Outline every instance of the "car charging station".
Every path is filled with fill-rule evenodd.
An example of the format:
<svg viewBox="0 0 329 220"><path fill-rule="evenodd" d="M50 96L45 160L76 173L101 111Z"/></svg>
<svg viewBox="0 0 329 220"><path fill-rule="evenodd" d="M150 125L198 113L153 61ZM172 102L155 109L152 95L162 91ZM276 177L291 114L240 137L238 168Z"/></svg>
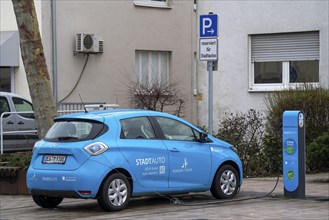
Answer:
<svg viewBox="0 0 329 220"><path fill-rule="evenodd" d="M305 117L303 111L285 111L283 114L283 138L282 142L283 152L283 172L284 194L285 197L296 198L302 199L305 198L305 168L306 170L305 161Z"/></svg>

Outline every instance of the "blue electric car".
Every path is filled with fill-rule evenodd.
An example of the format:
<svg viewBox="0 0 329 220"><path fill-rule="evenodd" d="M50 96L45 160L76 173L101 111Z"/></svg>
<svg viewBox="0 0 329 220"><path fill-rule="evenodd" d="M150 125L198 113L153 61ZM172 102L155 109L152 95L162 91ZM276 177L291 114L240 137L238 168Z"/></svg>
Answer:
<svg viewBox="0 0 329 220"><path fill-rule="evenodd" d="M114 109L66 115L55 118L55 122L48 132L44 139L35 144L32 160L27 173L27 185L35 203L43 208L53 208L59 205L65 197L73 198L96 199L103 210L114 211L125 209L132 197L164 194L169 195L196 192L210 191L214 197L220 199L233 198L237 194L242 183L242 165L234 147L225 142L208 135L195 126L175 116L159 112L140 110L124 110Z"/></svg>

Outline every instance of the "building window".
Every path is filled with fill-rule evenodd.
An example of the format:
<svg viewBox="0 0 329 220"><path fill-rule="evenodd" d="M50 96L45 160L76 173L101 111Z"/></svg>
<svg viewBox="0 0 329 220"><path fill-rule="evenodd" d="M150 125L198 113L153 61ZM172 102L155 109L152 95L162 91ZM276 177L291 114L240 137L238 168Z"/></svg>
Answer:
<svg viewBox="0 0 329 220"><path fill-rule="evenodd" d="M136 51L135 56L135 61L136 71L138 79L138 84L145 86L150 86L159 85L164 83L168 83L169 69L169 52L157 51Z"/></svg>
<svg viewBox="0 0 329 220"><path fill-rule="evenodd" d="M170 8L169 5L169 0L135 0L134 3L134 5L138 6L155 7Z"/></svg>
<svg viewBox="0 0 329 220"><path fill-rule="evenodd" d="M302 32L298 33L274 34L252 35L250 37L251 47L251 58L250 91L271 91L290 88L288 87L296 86L301 83L311 83L317 85L319 84L319 32Z"/></svg>
<svg viewBox="0 0 329 220"><path fill-rule="evenodd" d="M0 67L0 91L9 92L13 91L12 90L12 69L14 68L8 67Z"/></svg>

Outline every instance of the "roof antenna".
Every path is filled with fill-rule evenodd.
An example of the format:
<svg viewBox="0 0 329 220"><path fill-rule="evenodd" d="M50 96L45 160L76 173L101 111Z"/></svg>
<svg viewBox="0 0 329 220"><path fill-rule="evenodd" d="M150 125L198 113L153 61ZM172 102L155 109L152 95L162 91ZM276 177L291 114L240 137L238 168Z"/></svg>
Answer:
<svg viewBox="0 0 329 220"><path fill-rule="evenodd" d="M83 105L83 106L85 113L89 113L88 112L82 99L80 93L78 93L78 94Z"/></svg>

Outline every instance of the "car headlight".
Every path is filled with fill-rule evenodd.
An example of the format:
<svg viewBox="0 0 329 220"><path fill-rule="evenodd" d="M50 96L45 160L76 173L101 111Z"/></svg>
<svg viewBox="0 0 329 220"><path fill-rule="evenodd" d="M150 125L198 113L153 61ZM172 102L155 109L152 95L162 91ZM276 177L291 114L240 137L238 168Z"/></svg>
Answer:
<svg viewBox="0 0 329 220"><path fill-rule="evenodd" d="M237 154L238 154L238 149L236 147L232 146L229 148L232 150Z"/></svg>
<svg viewBox="0 0 329 220"><path fill-rule="evenodd" d="M91 155L96 156L101 154L106 151L109 147L103 143L101 142L96 142L91 144L90 144L85 147L84 146L84 150L90 154Z"/></svg>

